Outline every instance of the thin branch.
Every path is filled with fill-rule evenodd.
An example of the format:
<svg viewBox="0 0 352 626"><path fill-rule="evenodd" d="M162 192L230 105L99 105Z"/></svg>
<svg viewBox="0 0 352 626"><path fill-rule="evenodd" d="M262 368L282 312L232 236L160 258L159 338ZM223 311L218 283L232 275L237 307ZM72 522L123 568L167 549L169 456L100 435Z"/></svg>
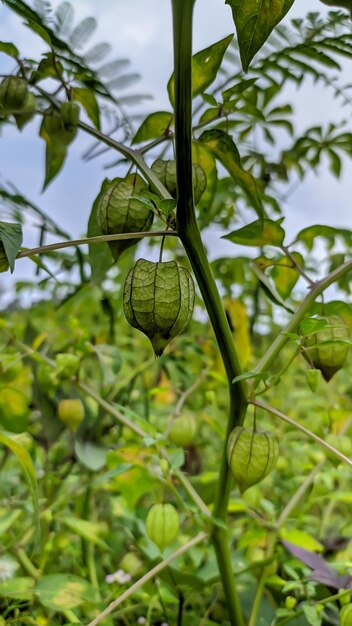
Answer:
<svg viewBox="0 0 352 626"><path fill-rule="evenodd" d="M110 241L136 239L140 239L146 237L163 236L161 237L170 236L178 236L176 230L162 230L158 231L141 231L133 233L125 233L108 235L104 235L67 241L68 242L59 242L30 249L22 250L18 253L17 258L21 258L33 256L39 254L43 254L52 251L69 247L91 244L97 244Z"/></svg>
<svg viewBox="0 0 352 626"><path fill-rule="evenodd" d="M199 543L205 540L208 536L207 532L202 532L182 546L172 554L154 567L115 600L109 604L107 608L103 611L93 620L86 626L96 626L119 606L136 591L142 587L147 582L155 577L159 572L163 570L173 561L181 555L186 552Z"/></svg>
<svg viewBox="0 0 352 626"><path fill-rule="evenodd" d="M308 276L300 265L297 261L294 256L286 246L283 245L279 247L281 248L281 249L302 277L309 283L311 287L315 287L315 281L314 281Z"/></svg>
<svg viewBox="0 0 352 626"><path fill-rule="evenodd" d="M301 431L309 437L314 440L331 453L347 464L352 468L352 460L339 451L335 448L329 444L317 435L305 427L289 417L285 414L277 409L261 401L255 400L251 400L250 403L278 417L291 425Z"/></svg>

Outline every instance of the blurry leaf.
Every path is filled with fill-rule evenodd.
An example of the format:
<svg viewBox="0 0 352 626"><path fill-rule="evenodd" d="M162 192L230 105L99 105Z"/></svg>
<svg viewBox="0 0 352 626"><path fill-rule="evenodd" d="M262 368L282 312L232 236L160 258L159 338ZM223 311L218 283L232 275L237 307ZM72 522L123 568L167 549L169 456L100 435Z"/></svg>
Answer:
<svg viewBox="0 0 352 626"><path fill-rule="evenodd" d="M69 38L69 45L74 49L78 49L82 48L87 41L91 36L97 28L97 24L96 20L92 17L87 17L82 20L74 29L71 34Z"/></svg>
<svg viewBox="0 0 352 626"><path fill-rule="evenodd" d="M19 57L19 52L15 45L13 43L5 42L0 41L0 53L2 52L14 58Z"/></svg>
<svg viewBox="0 0 352 626"><path fill-rule="evenodd" d="M145 120L144 120L134 137L131 144L139 143L153 139L165 134L170 127L173 117L172 113L161 111L150 114Z"/></svg>
<svg viewBox="0 0 352 626"><path fill-rule="evenodd" d="M247 71L251 60L268 38L273 29L283 18L289 10L295 0L245 0L226 0L226 3L230 5L235 23L243 69Z"/></svg>
<svg viewBox="0 0 352 626"><path fill-rule="evenodd" d="M192 58L192 96L193 98L205 91L214 81L220 68L222 60L227 48L233 38L232 34L225 38L206 48L195 54ZM169 98L172 105L174 105L174 76L172 75L167 86Z"/></svg>
<svg viewBox="0 0 352 626"><path fill-rule="evenodd" d="M199 165L203 170L206 176L207 186L198 204L198 208L200 211L209 212L209 209L214 197L217 181L217 172L216 161L212 153L207 150L199 141L193 141L192 146L192 153L193 163Z"/></svg>
<svg viewBox="0 0 352 626"><path fill-rule="evenodd" d="M93 91L89 89L84 88L74 87L72 91L73 99L81 103L85 110L88 116L91 120L96 128L100 131L100 112L97 100Z"/></svg>
<svg viewBox="0 0 352 626"><path fill-rule="evenodd" d="M305 616L308 622L311 626L321 626L322 622L322 617L320 613L318 613L317 609L313 606L304 603L301 605Z"/></svg>
<svg viewBox="0 0 352 626"><path fill-rule="evenodd" d="M64 36L71 27L73 22L74 16L74 10L70 2L65 1L60 3L55 12L55 29L58 35Z"/></svg>
<svg viewBox="0 0 352 626"><path fill-rule="evenodd" d="M6 512L5 514L1 513L0 518L0 536L4 534L17 520L22 514L22 511L17 509L17 510Z"/></svg>
<svg viewBox="0 0 352 626"><path fill-rule="evenodd" d="M204 145L221 163L228 171L234 179L241 187L247 196L253 208L261 219L263 215L263 210L255 179L253 177L250 172L245 171L240 164L240 156L237 148L232 138L228 134L221 130L217 129L213 129L204 132L199 139Z"/></svg>
<svg viewBox="0 0 352 626"><path fill-rule="evenodd" d="M33 502L34 513L36 528L36 537L38 540L40 531L39 520L39 512L38 493L35 470L32 460L26 449L11 436L5 432L0 432L0 443L10 449L15 455L21 465L28 483Z"/></svg>
<svg viewBox="0 0 352 626"><path fill-rule="evenodd" d="M305 228L299 232L296 238L296 241L302 241L308 250L311 251L314 245L316 238L321 237L327 240L329 249L331 249L336 240L340 237L351 250L352 246L352 231L348 229L338 228L319 224Z"/></svg>
<svg viewBox="0 0 352 626"><path fill-rule="evenodd" d="M225 311L232 332L237 353L239 357L240 364L242 368L246 368L252 353L252 348L250 339L248 318L245 306L243 305L241 301L233 299L227 299L224 301Z"/></svg>
<svg viewBox="0 0 352 626"><path fill-rule="evenodd" d="M293 264L291 260L284 256L283 256L275 260L275 265L271 272L271 275L278 293L284 299L289 296L293 288L297 282L300 276L298 269ZM301 268L304 266L304 260L301 254L293 251L292 256Z"/></svg>
<svg viewBox="0 0 352 626"><path fill-rule="evenodd" d="M14 269L14 263L18 252L22 244L22 228L20 224L10 223L0 221L0 241L2 242L10 267L12 273Z"/></svg>
<svg viewBox="0 0 352 626"><path fill-rule="evenodd" d="M32 600L33 596L33 589L35 582L33 578L27 577L17 577L19 578L14 578L0 582L0 597L12 598L14 599L26 601L27 600Z"/></svg>
<svg viewBox="0 0 352 626"><path fill-rule="evenodd" d="M118 476L115 476L113 483L115 489L116 489L122 494L126 501L128 506L131 510L134 509L138 501L143 495L152 491L155 485L156 480L152 478L146 468L140 466L136 466Z"/></svg>
<svg viewBox="0 0 352 626"><path fill-rule="evenodd" d="M96 45L91 49L85 53L84 58L87 63L94 63L98 62L108 55L112 48L111 44L105 43L101 43Z"/></svg>
<svg viewBox="0 0 352 626"><path fill-rule="evenodd" d="M28 424L29 412L28 406L29 402L25 394L18 389L10 387L0 387L0 424L5 430L16 433L20 433L26 430Z"/></svg>
<svg viewBox="0 0 352 626"><path fill-rule="evenodd" d="M103 549L108 550L109 548L105 542L98 536L101 531L99 525L86 520L81 519L74 517L59 517L58 520L66 525L68 529L72 531L90 543L94 543Z"/></svg>
<svg viewBox="0 0 352 626"><path fill-rule="evenodd" d="M324 550L323 545L310 535L307 532L296 529L288 529L282 528L279 533L281 539L297 546L303 547L309 551L315 551L320 552Z"/></svg>
<svg viewBox="0 0 352 626"><path fill-rule="evenodd" d="M260 247L266 245L278 246L282 245L286 233L279 223L265 218L262 222L258 220L249 224L222 237L234 243L242 245L253 246Z"/></svg>
<svg viewBox="0 0 352 626"><path fill-rule="evenodd" d="M85 579L69 574L55 574L44 576L37 584L34 590L38 597L41 604L46 607L55 611L62 611L75 608L84 602L94 602L96 594L94 589Z"/></svg>
<svg viewBox="0 0 352 626"><path fill-rule="evenodd" d="M79 441L77 438L74 445L75 447L75 454L79 462L88 469L92 471L98 471L103 468L106 463L107 452L104 448L93 443L88 441Z"/></svg>
<svg viewBox="0 0 352 626"><path fill-rule="evenodd" d="M136 73L130 73L132 74L128 74L122 75L109 81L108 84L109 89L113 90L116 89L124 89L128 87L135 82L140 79L140 75Z"/></svg>
<svg viewBox="0 0 352 626"><path fill-rule="evenodd" d="M100 244L89 244L89 260L91 268L91 278L93 282L99 284L101 280L112 265L112 257L107 243L104 242ZM112 181L108 179L105 179L102 184L100 192L94 202L89 219L87 236L90 237L101 236L102 233L98 219L98 210L101 196L106 190L108 188Z"/></svg>
<svg viewBox="0 0 352 626"><path fill-rule="evenodd" d="M252 270L256 275L259 280L260 287L264 292L267 297L275 304L283 308L290 313L295 313L292 309L287 306L276 291L274 286L271 282L269 278L257 267L255 263L252 263L250 266Z"/></svg>

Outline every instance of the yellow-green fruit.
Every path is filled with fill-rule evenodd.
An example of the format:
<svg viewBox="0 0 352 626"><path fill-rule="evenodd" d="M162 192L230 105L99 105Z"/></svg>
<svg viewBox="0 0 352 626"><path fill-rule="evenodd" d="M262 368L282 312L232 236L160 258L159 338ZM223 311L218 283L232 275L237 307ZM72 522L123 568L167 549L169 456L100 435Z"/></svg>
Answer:
<svg viewBox="0 0 352 626"><path fill-rule="evenodd" d="M152 164L151 168L155 174L173 197L176 198L176 190L177 192L176 183L177 179L176 166L176 160L166 160L158 159ZM197 204L205 190L207 182L204 170L197 164L192 164L193 171L192 178L195 204Z"/></svg>
<svg viewBox="0 0 352 626"><path fill-rule="evenodd" d="M263 432L255 431L241 427L236 427L229 436L227 454L228 460L232 473L238 484L240 491L243 492L253 485L258 483L266 477L271 471L275 467L279 452L278 443L276 436L269 432Z"/></svg>
<svg viewBox="0 0 352 626"><path fill-rule="evenodd" d="M61 422L68 426L72 431L76 431L79 425L84 418L85 412L83 402L79 399L73 399L65 399L60 401L58 405L58 416Z"/></svg>
<svg viewBox="0 0 352 626"><path fill-rule="evenodd" d="M80 112L80 107L76 104L72 102L63 102L60 108L63 125L66 131L72 132L72 130L76 129L79 122Z"/></svg>
<svg viewBox="0 0 352 626"><path fill-rule="evenodd" d="M293 596L287 596L285 599L285 607L289 610L290 610L294 609L297 603L297 599Z"/></svg>
<svg viewBox="0 0 352 626"><path fill-rule="evenodd" d="M25 100L22 107L24 113L15 114L15 118L17 126L20 130L25 126L25 124L33 118L36 108L36 98L32 92L28 92Z"/></svg>
<svg viewBox="0 0 352 626"><path fill-rule="evenodd" d="M71 103L63 103L59 111L52 107L48 108L42 122L41 130L40 134L45 140L50 142L67 145L73 141L77 131L77 125L79 117L79 109L78 105Z"/></svg>
<svg viewBox="0 0 352 626"><path fill-rule="evenodd" d="M340 612L340 626L352 626L352 603L350 603L343 606Z"/></svg>
<svg viewBox="0 0 352 626"><path fill-rule="evenodd" d="M350 457L352 453L352 442L349 436L345 435L340 435L332 433L329 433L325 439L326 442L343 454L348 457ZM325 449L325 453L328 459L335 465L337 465L343 461L334 454Z"/></svg>
<svg viewBox="0 0 352 626"><path fill-rule="evenodd" d="M0 273L5 272L9 269L9 264L7 256L2 242L0 240Z"/></svg>
<svg viewBox="0 0 352 626"><path fill-rule="evenodd" d="M156 356L161 356L168 343L185 329L192 315L195 295L193 279L187 269L179 265L174 261L156 263L140 258L128 275L124 286L123 305L126 318L130 325L144 333L151 341Z"/></svg>
<svg viewBox="0 0 352 626"><path fill-rule="evenodd" d="M138 199L138 195L141 195L143 191L147 191L148 187L142 177L137 174L131 174L122 179L117 179L111 183L101 195L98 206L98 218L103 234L107 235L140 232L149 230L153 220L154 213L145 203ZM116 241L108 242L113 257L116 261L123 251L137 243L138 239L129 239Z"/></svg>
<svg viewBox="0 0 352 626"><path fill-rule="evenodd" d="M172 543L177 536L179 531L179 516L177 511L172 504L167 503L165 504L157 504L152 506L148 513L146 521L146 529L148 537L162 550L171 543Z"/></svg>
<svg viewBox="0 0 352 626"><path fill-rule="evenodd" d="M143 564L135 552L127 552L121 560L119 564L119 568L121 568L125 572L133 576L140 570Z"/></svg>
<svg viewBox="0 0 352 626"><path fill-rule="evenodd" d="M9 113L20 110L24 104L27 96L28 90L26 81L14 76L6 76L0 84L0 112Z"/></svg>
<svg viewBox="0 0 352 626"><path fill-rule="evenodd" d="M192 441L196 432L196 424L193 415L183 415L174 419L171 426L169 431L168 436L169 441L177 446L184 447L189 445Z"/></svg>
<svg viewBox="0 0 352 626"><path fill-rule="evenodd" d="M336 343L340 340L344 340L349 339L349 333L348 328L344 320L338 315L334 315L327 317L318 317L313 319L326 321L326 325L315 332L303 338L302 342L303 350L302 352L305 359L315 368L320 370L327 383L343 365L346 359L348 351L348 344Z"/></svg>

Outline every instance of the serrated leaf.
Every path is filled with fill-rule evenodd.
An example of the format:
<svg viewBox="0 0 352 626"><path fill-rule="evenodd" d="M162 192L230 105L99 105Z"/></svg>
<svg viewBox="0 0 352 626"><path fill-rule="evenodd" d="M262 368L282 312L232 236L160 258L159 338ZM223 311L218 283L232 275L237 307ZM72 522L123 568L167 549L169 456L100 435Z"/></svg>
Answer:
<svg viewBox="0 0 352 626"><path fill-rule="evenodd" d="M292 6L294 0L226 0L226 4L230 4L236 28L242 64L244 71L247 71L250 63L253 57L263 45L276 25L280 22Z"/></svg>
<svg viewBox="0 0 352 626"><path fill-rule="evenodd" d="M286 233L279 223L265 218L262 222L258 220L249 224L222 237L223 238L235 243L242 245L260 247L265 245L278 246L282 245Z"/></svg>
<svg viewBox="0 0 352 626"><path fill-rule="evenodd" d="M151 114L145 119L139 128L132 141L132 144L139 143L153 139L165 134L170 127L173 117L172 113L167 112L163 111L159 111Z"/></svg>
<svg viewBox="0 0 352 626"><path fill-rule="evenodd" d="M88 116L91 120L96 128L100 131L100 112L97 100L93 91L89 89L84 88L74 87L72 91L73 99L79 102L84 108Z"/></svg>
<svg viewBox="0 0 352 626"><path fill-rule="evenodd" d="M216 77L221 65L225 52L233 37L232 34L195 54L192 58L192 96L193 98L202 93L212 84ZM174 76L172 75L167 86L169 98L172 105L174 105Z"/></svg>
<svg viewBox="0 0 352 626"><path fill-rule="evenodd" d="M204 132L199 139L208 150L218 159L244 191L257 214L261 220L263 216L263 210L262 203L260 198L255 180L251 174L242 168L240 161L240 156L237 148L231 136L219 129L213 129Z"/></svg>
<svg viewBox="0 0 352 626"><path fill-rule="evenodd" d="M14 265L17 254L22 244L22 228L20 224L10 223L4 222L0 222L0 241L2 242L9 264L12 273L14 270Z"/></svg>

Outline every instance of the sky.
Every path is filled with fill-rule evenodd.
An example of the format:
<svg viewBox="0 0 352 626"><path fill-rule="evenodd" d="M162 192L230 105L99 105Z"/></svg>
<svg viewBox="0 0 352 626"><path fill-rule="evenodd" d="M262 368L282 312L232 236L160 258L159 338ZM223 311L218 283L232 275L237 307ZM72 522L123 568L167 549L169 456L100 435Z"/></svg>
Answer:
<svg viewBox="0 0 352 626"><path fill-rule="evenodd" d="M13 180L21 191L40 206L74 237L79 237L85 232L91 205L99 190L101 182L106 175L113 177L115 171L102 169L109 159L100 158L84 164L81 159L84 149L92 143L85 137L80 137L71 147L69 157L62 172L45 193L41 194L44 164L44 142L35 135L38 123L29 125L21 134L14 128L6 127L0 139L0 180ZM90 44L106 41L113 46L112 58L129 58L131 71L139 73L142 78L131 91L152 94L155 98L144 105L144 110L151 111L169 108L166 90L166 84L172 71L171 4L169 0L71 0L77 22L90 14L98 19L98 28ZM348 162L341 179L337 182L326 170L317 177L312 174L290 197L287 206L286 224L289 230L295 232L312 223L350 226L351 196L350 189L351 163ZM291 89L285 96L296 108L296 125L302 130L314 124L341 118L341 110L327 90L308 81L306 87L298 92ZM230 8L221 0L197 0L194 18L194 52L234 32ZM35 57L43 47L21 23L21 19L0 4L0 41L13 41L23 53ZM325 14L326 7L317 0L296 0L286 20L298 16L303 17L307 11L318 11ZM209 237L211 258L234 252L232 244L219 239L220 234L216 229ZM6 274L6 285L11 286L15 280L26 276L33 266L26 259L18 262L14 278ZM27 228L23 245L29 247L37 244L33 229ZM0 54L0 74L13 69L5 55ZM51 5L55 8L60 2L52 0Z"/></svg>

